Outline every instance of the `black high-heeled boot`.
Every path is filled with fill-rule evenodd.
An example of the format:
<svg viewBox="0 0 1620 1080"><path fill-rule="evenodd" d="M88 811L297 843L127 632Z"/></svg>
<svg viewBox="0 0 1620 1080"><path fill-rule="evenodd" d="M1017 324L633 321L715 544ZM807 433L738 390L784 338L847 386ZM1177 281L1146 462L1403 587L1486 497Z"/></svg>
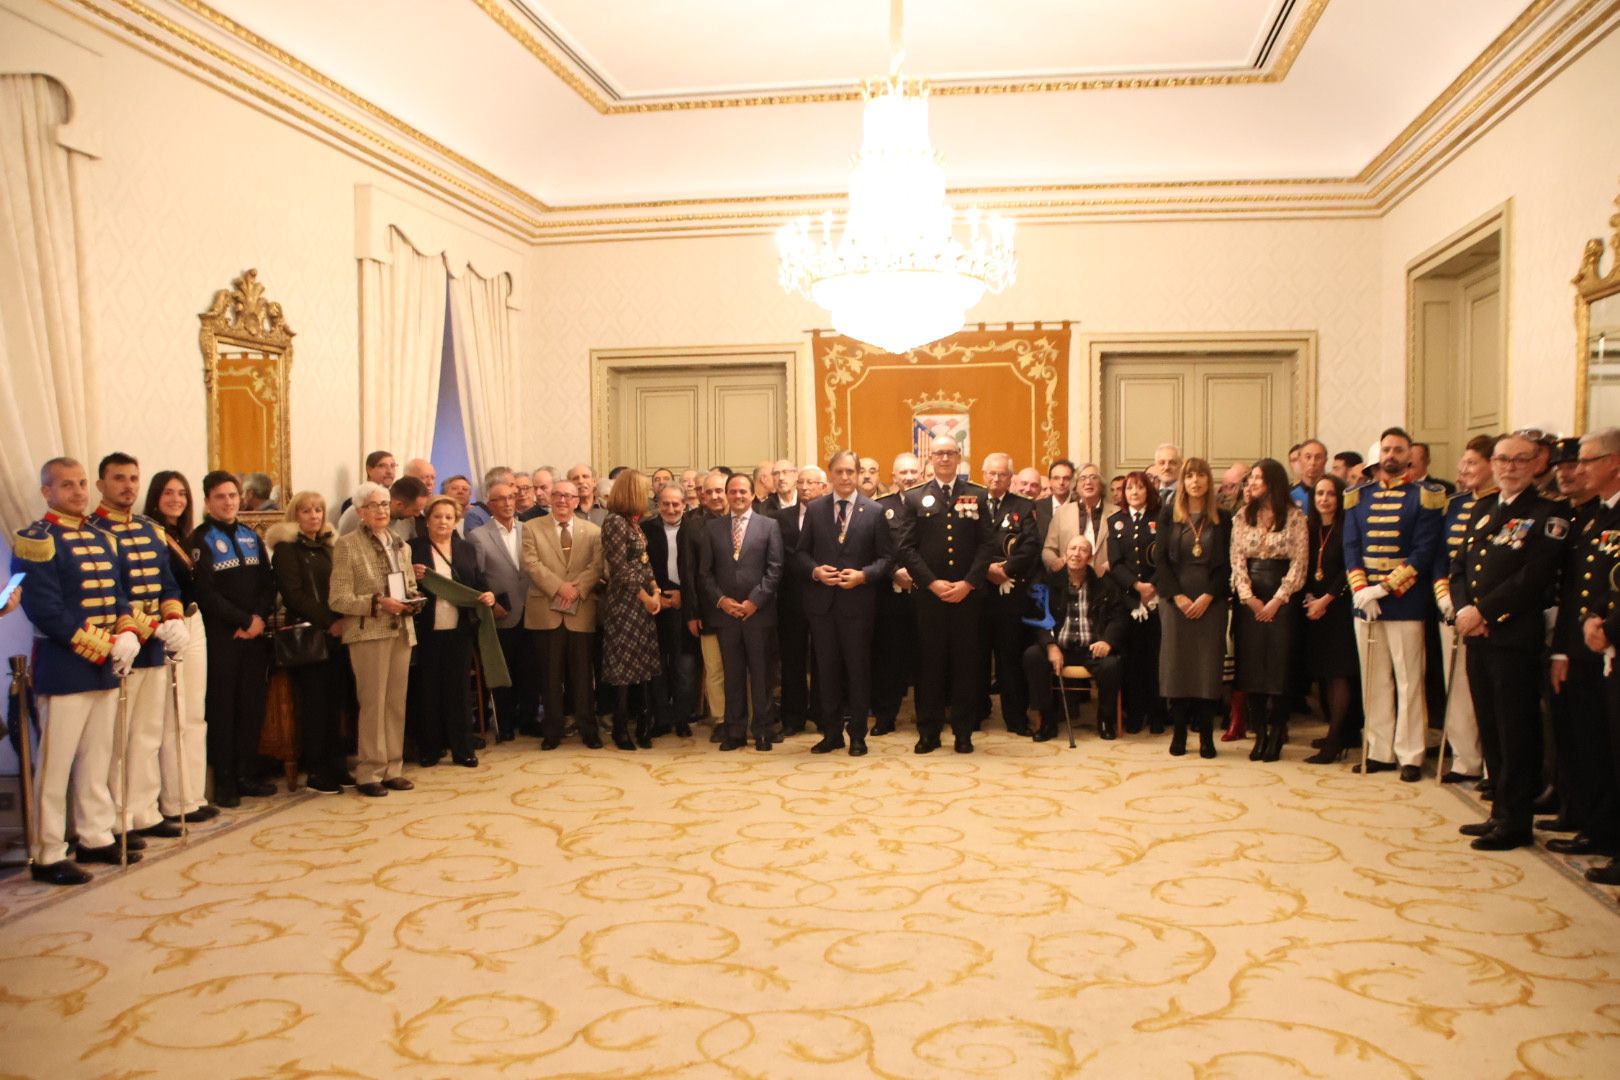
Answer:
<svg viewBox="0 0 1620 1080"><path fill-rule="evenodd" d="M1251 711L1249 727L1253 736L1253 744L1248 755L1249 761L1258 761L1262 760L1268 740L1270 728L1270 717L1267 709L1262 703L1260 707Z"/></svg>
<svg viewBox="0 0 1620 1080"><path fill-rule="evenodd" d="M643 712L636 719L636 744L642 749L652 749L652 718Z"/></svg>
<svg viewBox="0 0 1620 1080"><path fill-rule="evenodd" d="M615 747L620 750L631 751L636 750L636 745L630 736L628 718L621 712L614 715L612 723L612 740Z"/></svg>
<svg viewBox="0 0 1620 1080"><path fill-rule="evenodd" d="M1187 737L1188 731L1185 707L1179 703L1171 704L1171 715L1173 730L1169 748L1170 756L1183 756L1186 752Z"/></svg>
<svg viewBox="0 0 1620 1080"><path fill-rule="evenodd" d="M1262 760L1266 762L1276 762L1280 760L1282 748L1286 741L1288 719L1290 710L1286 698L1278 698L1275 702L1276 707L1269 721Z"/></svg>
<svg viewBox="0 0 1620 1080"><path fill-rule="evenodd" d="M1198 723L1199 745L1200 758L1210 759L1216 756L1213 728L1213 714L1206 711Z"/></svg>

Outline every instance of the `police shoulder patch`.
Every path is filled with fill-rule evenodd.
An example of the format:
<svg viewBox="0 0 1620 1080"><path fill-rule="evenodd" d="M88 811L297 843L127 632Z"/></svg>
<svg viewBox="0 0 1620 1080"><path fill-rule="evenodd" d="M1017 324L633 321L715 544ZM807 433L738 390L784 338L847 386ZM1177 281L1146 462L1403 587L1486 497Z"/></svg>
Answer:
<svg viewBox="0 0 1620 1080"><path fill-rule="evenodd" d="M1544 527L1545 535L1554 540L1563 540L1570 532L1570 522L1566 519L1554 516L1549 516Z"/></svg>

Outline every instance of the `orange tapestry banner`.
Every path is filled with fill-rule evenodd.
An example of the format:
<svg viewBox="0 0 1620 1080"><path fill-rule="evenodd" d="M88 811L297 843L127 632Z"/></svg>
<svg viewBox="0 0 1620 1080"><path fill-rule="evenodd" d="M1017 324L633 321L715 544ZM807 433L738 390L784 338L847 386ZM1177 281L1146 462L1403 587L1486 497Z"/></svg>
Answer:
<svg viewBox="0 0 1620 1080"><path fill-rule="evenodd" d="M966 330L900 356L835 333L817 331L813 333L812 356L818 388L817 416L822 460L847 447L879 461L885 481L894 456L915 451L937 435L950 435L963 445L963 469L978 480L983 455L1002 450L1012 455L1017 469L1033 465L1042 469L1068 447L1069 322Z"/></svg>

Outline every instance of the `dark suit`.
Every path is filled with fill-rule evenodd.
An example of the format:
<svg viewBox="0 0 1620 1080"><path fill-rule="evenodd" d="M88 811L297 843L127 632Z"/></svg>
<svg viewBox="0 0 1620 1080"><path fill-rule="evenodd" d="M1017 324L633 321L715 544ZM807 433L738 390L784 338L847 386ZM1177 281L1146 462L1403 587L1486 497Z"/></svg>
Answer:
<svg viewBox="0 0 1620 1080"><path fill-rule="evenodd" d="M897 557L880 582L875 583L877 591L871 668L872 692L873 734L883 734L893 730L898 710L914 680L916 621L914 591L900 591L893 585L893 573L899 566ZM896 520L901 511L902 492L890 492L874 501L887 522L893 540L897 526Z"/></svg>
<svg viewBox="0 0 1620 1080"><path fill-rule="evenodd" d="M457 761L473 757L468 688L477 615L469 608L457 608L455 626L441 630L435 628L437 603L432 596L415 617L418 646L410 674L407 699L407 728L420 761L437 760L446 749ZM456 582L483 591L488 589L473 545L453 532L450 539L450 575ZM413 538L408 545L412 562L435 568L433 543L424 536Z"/></svg>
<svg viewBox="0 0 1620 1080"><path fill-rule="evenodd" d="M794 555L794 569L804 582L803 607L814 635L823 734L841 733L843 710L848 706L853 741L864 740L871 697L871 647L879 588L888 588L886 577L893 559L892 537L882 510L877 503L856 491L849 498L845 526L840 536L836 493L810 502ZM858 570L866 576L864 584L848 589L815 581L810 574L819 566Z"/></svg>
<svg viewBox="0 0 1620 1080"><path fill-rule="evenodd" d="M1107 522L1108 575L1118 586L1127 610L1128 620L1124 644L1123 679L1126 730L1132 733L1139 731L1145 719L1155 734L1162 730L1167 714L1166 704L1159 692L1159 665L1161 628L1157 610L1140 622L1128 616L1142 601L1135 587L1138 583L1152 584L1155 571L1155 542L1157 535L1157 515L1142 511L1139 520L1133 520L1133 511L1126 509L1114 513Z"/></svg>
<svg viewBox="0 0 1620 1080"><path fill-rule="evenodd" d="M780 665L780 701L782 727L787 734L803 732L807 717L813 716L819 730L835 721L812 707L807 682L809 673L810 625L806 618L803 603L805 589L809 584L807 574L800 574L792 556L799 544L801 504L797 502L791 506L779 508L771 512L781 531L784 556L784 569L778 596L777 642Z"/></svg>
<svg viewBox="0 0 1620 1080"><path fill-rule="evenodd" d="M1080 617L1085 620L1090 642L1106 642L1112 651L1105 657L1094 657L1087 647L1063 648L1065 665L1085 665L1090 672L1095 685L1099 728L1112 730L1122 671L1122 650L1129 620L1125 603L1114 581L1097 575L1094 568L1088 566L1086 573L1085 600ZM1068 605L1069 573L1064 569L1046 574L1044 579L1048 592L1048 610L1057 625L1050 629L1037 629L1035 642L1025 651L1023 659L1031 706L1042 711L1044 730L1054 731L1057 717L1051 703L1053 695L1053 674L1047 651L1050 645L1057 644L1066 619Z"/></svg>
<svg viewBox="0 0 1620 1080"><path fill-rule="evenodd" d="M957 478L947 499L936 479L916 486L903 493L896 546L898 560L915 580L920 667L917 689L919 753L936 746L949 700L952 729L959 744L971 738L978 681L978 624L992 548L985 487ZM965 600L947 604L929 590L933 582L966 581L972 588Z"/></svg>
<svg viewBox="0 0 1620 1080"><path fill-rule="evenodd" d="M1011 588L988 584L980 621L980 685L977 715L987 717L990 711L989 690L992 683L992 662L999 691L1004 726L1013 733L1027 732L1026 714L1028 706L1021 659L1030 634L1023 619L1028 613L1028 583L1041 570L1040 555L1041 542L1033 502L1010 492L995 500L987 496L986 511L993 536L993 562L1004 562Z"/></svg>
<svg viewBox="0 0 1620 1080"><path fill-rule="evenodd" d="M688 514L676 528L676 577L671 578L669 570L669 536L662 518L655 514L641 521L649 563L660 591L676 589L682 593L680 609L665 608L656 616L656 623L661 663L661 673L654 681L655 714L659 727L671 727L688 722L695 710L699 646L697 640L686 628L689 593L695 604L696 582L690 559L690 537L693 531Z"/></svg>
<svg viewBox="0 0 1620 1080"><path fill-rule="evenodd" d="M749 514L740 550L733 555L732 518L730 514L712 519L705 524L706 544L701 546L698 579L706 624L714 626L720 642L725 680L727 736L735 741L745 738L748 720L748 694L751 688L756 735L762 734L771 717L770 659L775 637L776 599L783 568L783 554L780 530L775 520L758 513ZM730 616L718 607L722 597L753 602L758 610L746 620Z"/></svg>
<svg viewBox="0 0 1620 1080"><path fill-rule="evenodd" d="M1044 544L1057 508L1054 504L1052 497L1048 496L1034 500L1033 505L1039 544Z"/></svg>

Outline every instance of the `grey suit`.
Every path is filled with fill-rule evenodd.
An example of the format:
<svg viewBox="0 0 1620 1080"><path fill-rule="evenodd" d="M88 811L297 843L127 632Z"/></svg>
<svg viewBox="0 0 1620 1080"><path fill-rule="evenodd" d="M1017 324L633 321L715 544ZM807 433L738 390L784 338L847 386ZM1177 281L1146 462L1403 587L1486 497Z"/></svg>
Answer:
<svg viewBox="0 0 1620 1080"><path fill-rule="evenodd" d="M760 733L771 715L772 689L769 676L771 649L775 638L776 598L783 570L783 547L778 523L764 514L750 512L739 551L733 554L731 514L704 522L706 543L699 545L698 583L705 625L714 627L719 638L725 682L727 736L735 741L745 737L748 717L748 693L751 683L755 732ZM729 615L718 608L721 598L753 602L758 611L744 620Z"/></svg>
<svg viewBox="0 0 1620 1080"><path fill-rule="evenodd" d="M492 520L469 531L467 538L477 556L479 570L498 603L507 609L507 614L496 621L503 654L512 680L511 687L492 689L499 739L510 739L518 733L538 734L537 717L540 695L540 682L535 665L534 633L524 626L524 614L531 581L522 566L523 522L515 522L513 531L518 541L518 553L515 562L499 522Z"/></svg>

